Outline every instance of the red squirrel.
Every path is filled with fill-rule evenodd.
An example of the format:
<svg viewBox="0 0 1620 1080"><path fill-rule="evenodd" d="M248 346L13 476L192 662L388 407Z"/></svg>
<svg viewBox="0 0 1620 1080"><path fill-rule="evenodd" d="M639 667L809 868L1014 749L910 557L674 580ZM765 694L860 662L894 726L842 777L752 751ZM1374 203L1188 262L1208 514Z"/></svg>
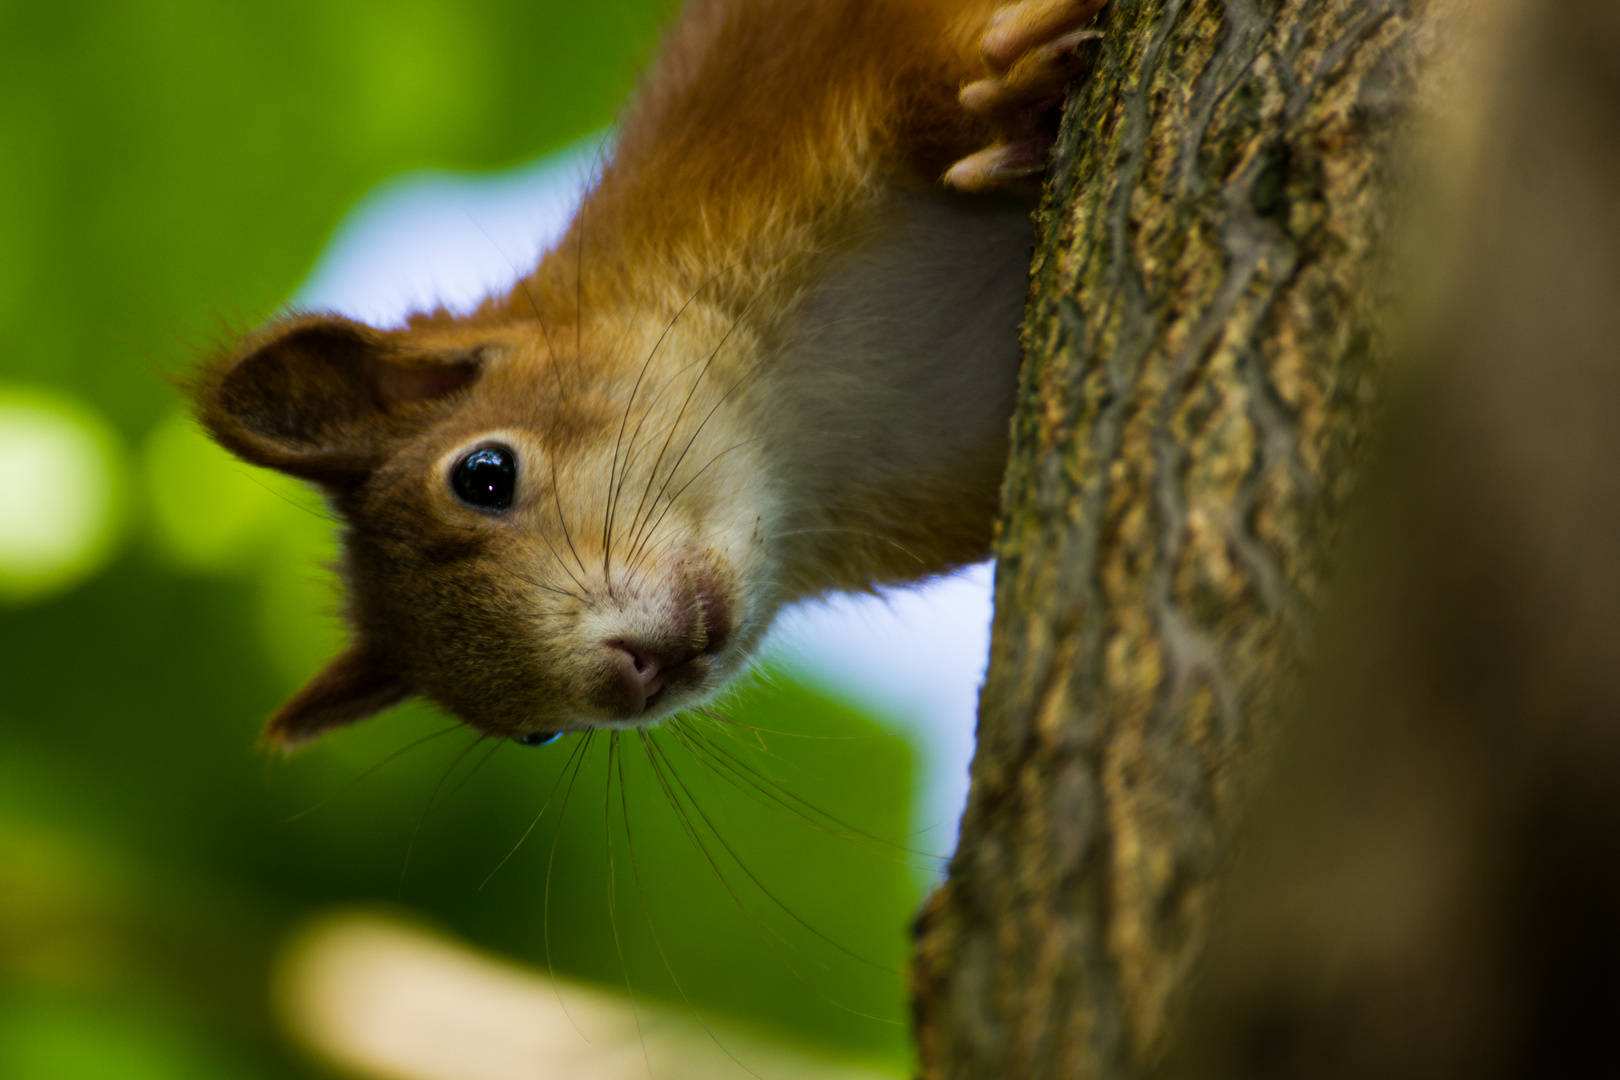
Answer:
<svg viewBox="0 0 1620 1080"><path fill-rule="evenodd" d="M321 313L283 316L203 367L193 388L197 415L216 441L245 460L315 483L341 518L349 646L267 721L266 742L289 748L420 694L483 734L535 745L584 728L642 726L703 702L742 670L782 605L817 594L919 580L987 556L1007 449L1032 230L1026 184L1044 168L1065 86L1084 66L1076 51L1103 0L692 0L679 18L620 126L614 151L564 237L515 288L462 316L435 310L388 330Z"/></svg>

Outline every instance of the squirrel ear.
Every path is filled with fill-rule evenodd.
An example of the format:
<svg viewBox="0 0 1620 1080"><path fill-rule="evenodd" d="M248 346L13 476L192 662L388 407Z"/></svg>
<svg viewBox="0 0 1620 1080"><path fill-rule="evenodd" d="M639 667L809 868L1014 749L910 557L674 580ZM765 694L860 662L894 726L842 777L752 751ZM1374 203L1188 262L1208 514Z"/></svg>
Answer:
<svg viewBox="0 0 1620 1080"><path fill-rule="evenodd" d="M261 743L274 749L289 750L308 743L327 731L368 718L403 701L413 693L410 687L386 670L367 652L359 647L353 647L335 658L268 720L261 736Z"/></svg>
<svg viewBox="0 0 1620 1080"><path fill-rule="evenodd" d="M382 456L386 443L406 431L415 405L447 396L477 380L481 363L480 349L421 348L402 332L386 333L336 316L304 316L277 322L204 370L192 388L198 417L219 443L247 461L326 484L340 484L366 474Z"/></svg>

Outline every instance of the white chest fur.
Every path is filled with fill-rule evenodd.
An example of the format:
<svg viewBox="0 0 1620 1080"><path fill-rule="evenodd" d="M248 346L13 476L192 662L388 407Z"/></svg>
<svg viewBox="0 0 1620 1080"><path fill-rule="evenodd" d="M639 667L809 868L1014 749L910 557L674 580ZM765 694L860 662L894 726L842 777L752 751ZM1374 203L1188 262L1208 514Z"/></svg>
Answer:
<svg viewBox="0 0 1620 1080"><path fill-rule="evenodd" d="M833 262L819 286L803 304L768 363L782 409L778 428L796 448L790 468L809 472L800 479L816 487L836 479L829 470L858 483L861 474L901 472L920 480L935 475L961 480L963 465L988 455L997 473L1002 466L1019 360L1017 333L1024 306L1032 231L1027 205L1006 200L906 194L897 194L868 240ZM812 430L829 438L794 439L787 433Z"/></svg>
<svg viewBox="0 0 1620 1080"><path fill-rule="evenodd" d="M856 526L895 535L906 530L892 518L909 513L923 517L943 500L981 507L986 524L992 518L1004 464L1019 361L1018 330L1025 301L1032 228L1028 205L1009 199L894 193L870 231L830 263L766 358L770 386L767 455L794 498L800 527L815 528L837 518L848 528L850 515L872 519Z"/></svg>

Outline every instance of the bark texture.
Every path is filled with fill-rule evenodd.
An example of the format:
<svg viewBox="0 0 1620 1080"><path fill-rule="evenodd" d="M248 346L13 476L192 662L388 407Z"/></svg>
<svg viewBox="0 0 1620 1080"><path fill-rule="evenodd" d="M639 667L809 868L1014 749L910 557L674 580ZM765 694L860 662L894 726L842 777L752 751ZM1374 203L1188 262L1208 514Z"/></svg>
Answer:
<svg viewBox="0 0 1620 1080"><path fill-rule="evenodd" d="M1163 1055L1206 938L1213 888L1249 772L1299 665L1341 507L1353 487L1384 364L1388 234L1396 179L1392 163L1427 49L1431 5L1395 0L1113 0L1091 76L1073 91L1055 157L1034 264L1021 391L999 541L991 667L983 692L970 798L950 875L920 919L912 986L923 1075L973 1079L1136 1076Z"/></svg>
<svg viewBox="0 0 1620 1080"><path fill-rule="evenodd" d="M1175 1075L1182 1080L1516 1080L1620 1076L1620 740L1620 199L1620 7L1607 0L1528 0L1520 13L1492 107L1488 157L1456 274L1386 423L1388 429L1351 526L1299 722L1288 722L1213 933Z"/></svg>

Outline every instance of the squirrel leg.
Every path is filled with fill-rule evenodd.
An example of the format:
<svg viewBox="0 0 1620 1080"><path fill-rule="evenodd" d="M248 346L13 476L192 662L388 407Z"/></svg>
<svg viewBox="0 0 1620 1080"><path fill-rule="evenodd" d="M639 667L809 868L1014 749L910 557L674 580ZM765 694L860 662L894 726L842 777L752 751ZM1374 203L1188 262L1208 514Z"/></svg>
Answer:
<svg viewBox="0 0 1620 1080"><path fill-rule="evenodd" d="M959 96L960 107L987 123L996 134L993 144L958 161L944 173L947 185L969 192L986 191L1037 175L1045 169L1049 150L1056 136L1066 85L1086 70L1089 62L1076 52L1081 43L1101 35L1086 28L1107 0L1021 0L994 13L980 45L987 76L962 86Z"/></svg>

